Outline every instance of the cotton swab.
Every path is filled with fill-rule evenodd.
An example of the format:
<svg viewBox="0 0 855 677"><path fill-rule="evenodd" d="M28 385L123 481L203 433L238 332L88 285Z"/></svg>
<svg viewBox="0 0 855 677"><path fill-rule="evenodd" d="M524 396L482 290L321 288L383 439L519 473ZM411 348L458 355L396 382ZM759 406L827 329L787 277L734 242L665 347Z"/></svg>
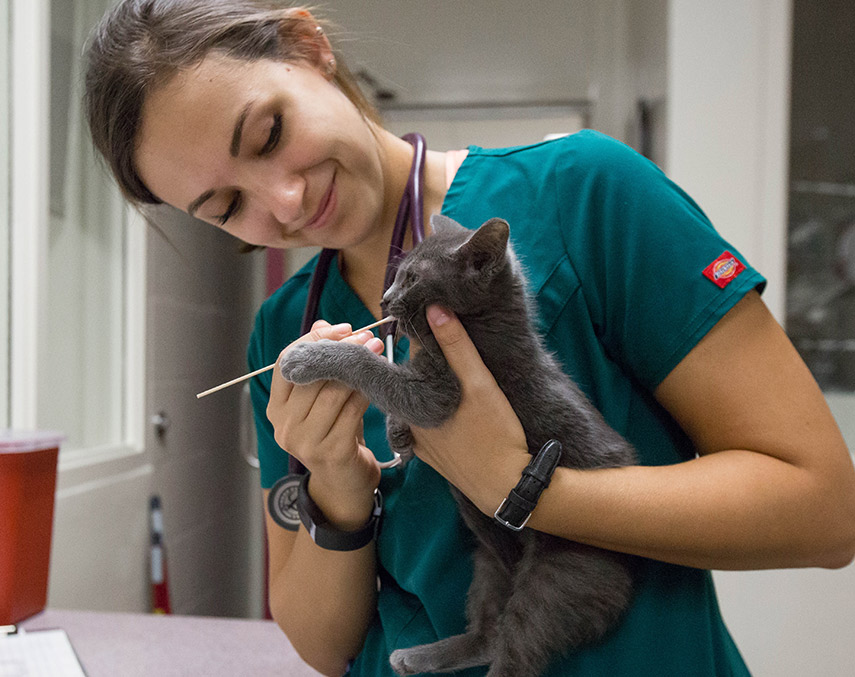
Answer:
<svg viewBox="0 0 855 677"><path fill-rule="evenodd" d="M276 361L272 364L224 383L202 392L196 395L197 399L201 398L262 373L272 370L277 365ZM391 316L387 317L361 328L353 331L348 336L354 335L364 331L373 329L381 325L394 321L396 319Z"/></svg>

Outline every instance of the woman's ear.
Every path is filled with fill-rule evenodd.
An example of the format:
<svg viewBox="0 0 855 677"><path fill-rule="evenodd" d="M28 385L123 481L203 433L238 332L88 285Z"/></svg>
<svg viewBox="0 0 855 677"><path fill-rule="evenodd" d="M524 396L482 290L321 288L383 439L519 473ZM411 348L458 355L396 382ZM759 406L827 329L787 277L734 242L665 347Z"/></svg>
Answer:
<svg viewBox="0 0 855 677"><path fill-rule="evenodd" d="M331 45L324 29L309 11L304 9L295 9L287 12L287 19L282 22L282 39L287 43L295 44L299 40L299 47L295 46L294 50L300 54L301 58L316 68L329 80L333 80L336 73L336 61ZM286 52L293 51L286 48Z"/></svg>

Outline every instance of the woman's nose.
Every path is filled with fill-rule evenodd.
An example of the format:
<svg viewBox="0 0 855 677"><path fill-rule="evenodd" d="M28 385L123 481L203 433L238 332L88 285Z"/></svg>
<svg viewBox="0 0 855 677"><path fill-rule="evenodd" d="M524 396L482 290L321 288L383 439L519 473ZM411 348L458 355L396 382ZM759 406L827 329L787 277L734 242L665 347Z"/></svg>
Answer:
<svg viewBox="0 0 855 677"><path fill-rule="evenodd" d="M288 175L272 176L270 174L259 176L257 194L263 208L267 210L280 224L291 224L299 221L304 215L305 180L300 174L286 174Z"/></svg>

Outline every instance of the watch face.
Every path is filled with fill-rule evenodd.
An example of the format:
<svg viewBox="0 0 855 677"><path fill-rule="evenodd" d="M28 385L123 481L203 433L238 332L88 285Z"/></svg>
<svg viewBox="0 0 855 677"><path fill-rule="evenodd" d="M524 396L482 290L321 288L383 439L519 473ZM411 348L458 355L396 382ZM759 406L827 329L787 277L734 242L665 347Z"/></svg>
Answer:
<svg viewBox="0 0 855 677"><path fill-rule="evenodd" d="M297 498L302 475L290 474L281 479L272 487L268 496L268 510L272 518L279 526L292 531L297 531L300 523L300 519L297 507Z"/></svg>

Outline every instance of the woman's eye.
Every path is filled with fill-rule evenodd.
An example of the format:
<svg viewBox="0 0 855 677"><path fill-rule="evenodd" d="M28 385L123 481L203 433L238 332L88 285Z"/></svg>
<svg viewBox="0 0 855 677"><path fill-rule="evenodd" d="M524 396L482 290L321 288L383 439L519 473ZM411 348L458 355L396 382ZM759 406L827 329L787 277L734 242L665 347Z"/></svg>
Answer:
<svg viewBox="0 0 855 677"><path fill-rule="evenodd" d="M278 144L282 133L282 114L275 114L273 118L273 123L271 127L268 139L260 151L258 155L266 155L272 152Z"/></svg>
<svg viewBox="0 0 855 677"><path fill-rule="evenodd" d="M237 192L229 204L226 212L222 215L216 218L219 226L224 226L229 219L236 213L240 206L241 200L240 194Z"/></svg>

